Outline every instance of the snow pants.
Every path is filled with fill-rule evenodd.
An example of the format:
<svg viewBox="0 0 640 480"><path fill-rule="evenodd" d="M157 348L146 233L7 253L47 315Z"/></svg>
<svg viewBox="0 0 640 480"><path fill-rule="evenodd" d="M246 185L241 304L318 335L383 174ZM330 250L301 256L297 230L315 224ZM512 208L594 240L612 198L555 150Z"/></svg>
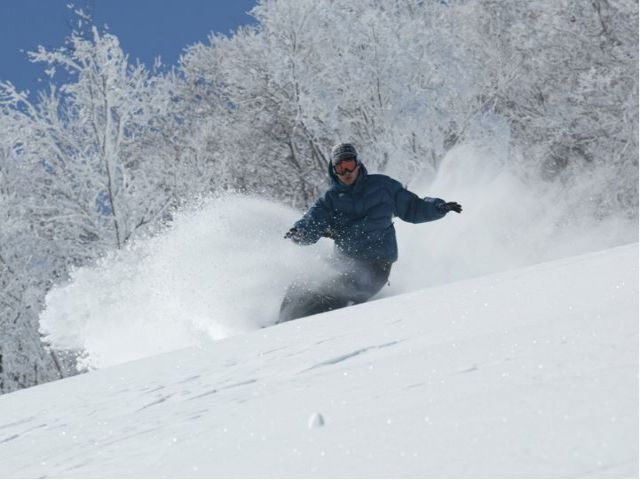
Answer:
<svg viewBox="0 0 640 480"><path fill-rule="evenodd" d="M351 305L365 302L381 290L388 280L390 274L392 263L387 261L366 261L350 259L344 262L335 276L327 280L314 284L296 282L289 286L281 305L278 324L284 322L311 315L341 308Z"/></svg>

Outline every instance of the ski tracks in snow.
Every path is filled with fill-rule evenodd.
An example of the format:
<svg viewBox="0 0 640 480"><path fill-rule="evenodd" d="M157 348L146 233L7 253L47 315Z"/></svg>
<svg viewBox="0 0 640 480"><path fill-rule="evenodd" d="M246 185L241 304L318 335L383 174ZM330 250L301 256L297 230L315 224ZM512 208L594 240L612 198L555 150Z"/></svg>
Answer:
<svg viewBox="0 0 640 480"><path fill-rule="evenodd" d="M356 350L349 353L343 354L329 359L316 364L297 373L302 373L322 367L334 365L345 361L349 359L363 354L373 350L377 350L389 347L396 345L400 343L400 341L394 341L379 345L375 345Z"/></svg>

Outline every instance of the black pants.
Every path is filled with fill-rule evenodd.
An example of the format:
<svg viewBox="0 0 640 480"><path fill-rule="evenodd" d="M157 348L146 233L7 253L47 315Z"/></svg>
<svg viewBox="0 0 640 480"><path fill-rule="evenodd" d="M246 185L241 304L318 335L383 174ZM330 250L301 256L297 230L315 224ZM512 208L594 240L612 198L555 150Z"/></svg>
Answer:
<svg viewBox="0 0 640 480"><path fill-rule="evenodd" d="M346 259L341 265L335 276L322 282L297 282L289 286L281 305L279 323L332 310L338 309L353 304L363 303L379 292L387 282L390 274L392 263L387 261L366 261L350 259Z"/></svg>

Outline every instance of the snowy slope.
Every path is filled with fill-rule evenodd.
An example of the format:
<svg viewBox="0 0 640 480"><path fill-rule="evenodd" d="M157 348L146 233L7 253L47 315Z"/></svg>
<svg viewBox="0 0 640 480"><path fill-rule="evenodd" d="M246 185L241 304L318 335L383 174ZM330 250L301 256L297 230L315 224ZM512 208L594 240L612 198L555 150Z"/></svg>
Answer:
<svg viewBox="0 0 640 480"><path fill-rule="evenodd" d="M231 477L329 476L334 477L638 477L638 244L425 289L313 317L127 363L0 397L0 477L112 477L116 476Z"/></svg>

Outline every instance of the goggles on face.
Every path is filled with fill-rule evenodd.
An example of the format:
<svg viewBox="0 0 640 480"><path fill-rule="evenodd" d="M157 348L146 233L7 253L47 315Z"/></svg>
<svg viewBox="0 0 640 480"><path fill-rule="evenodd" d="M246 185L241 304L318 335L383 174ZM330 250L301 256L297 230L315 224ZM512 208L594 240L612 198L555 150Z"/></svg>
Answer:
<svg viewBox="0 0 640 480"><path fill-rule="evenodd" d="M338 175L344 175L352 172L357 168L358 164L356 158L350 158L341 161L334 166L334 172Z"/></svg>

